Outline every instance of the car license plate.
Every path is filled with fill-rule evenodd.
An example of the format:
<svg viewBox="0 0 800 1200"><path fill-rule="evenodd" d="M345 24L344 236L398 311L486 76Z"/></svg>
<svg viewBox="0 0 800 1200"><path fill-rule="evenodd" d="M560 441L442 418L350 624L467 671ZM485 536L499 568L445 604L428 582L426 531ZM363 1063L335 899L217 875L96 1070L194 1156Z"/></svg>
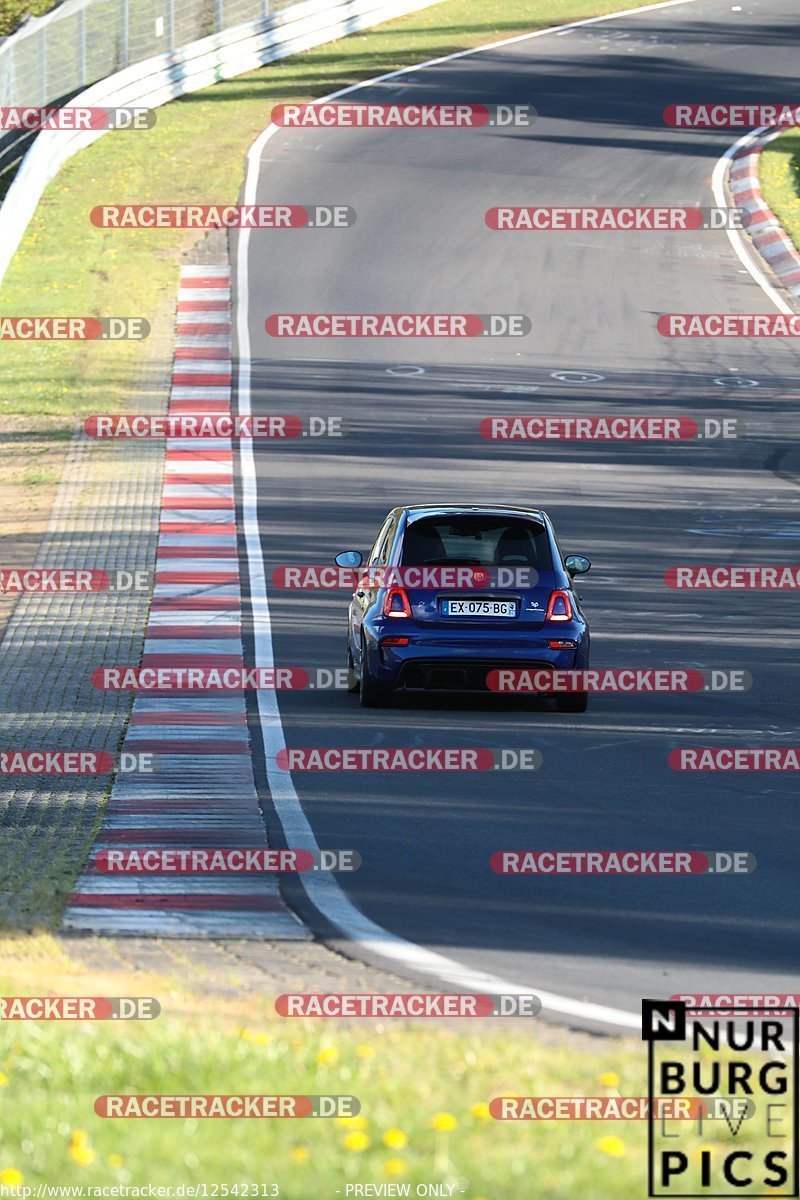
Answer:
<svg viewBox="0 0 800 1200"><path fill-rule="evenodd" d="M439 602L441 615L449 617L465 617L514 618L517 614L517 602L512 600L466 599L444 599Z"/></svg>

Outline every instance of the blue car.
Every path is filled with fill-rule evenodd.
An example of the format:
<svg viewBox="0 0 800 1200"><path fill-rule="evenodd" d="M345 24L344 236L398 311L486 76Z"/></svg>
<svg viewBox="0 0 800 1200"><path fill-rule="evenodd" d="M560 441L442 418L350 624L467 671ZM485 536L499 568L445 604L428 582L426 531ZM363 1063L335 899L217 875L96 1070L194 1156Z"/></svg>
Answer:
<svg viewBox="0 0 800 1200"><path fill-rule="evenodd" d="M497 670L538 672L588 668L590 633L573 586L573 577L589 570L592 563L582 554L562 557L550 519L542 510L500 506L454 505L417 505L395 508L387 515L365 564L360 551L343 551L334 559L340 568L357 569L357 583L349 611L347 659L349 691L358 692L362 706L373 707L386 704L393 692L496 691ZM587 692L552 693L559 711L585 712L588 699Z"/></svg>

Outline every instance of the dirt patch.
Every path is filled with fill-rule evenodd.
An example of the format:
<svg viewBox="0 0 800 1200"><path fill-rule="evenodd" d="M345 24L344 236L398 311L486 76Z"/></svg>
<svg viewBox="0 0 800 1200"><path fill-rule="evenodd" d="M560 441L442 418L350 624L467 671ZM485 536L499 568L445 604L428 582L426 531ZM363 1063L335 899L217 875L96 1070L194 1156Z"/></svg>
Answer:
<svg viewBox="0 0 800 1200"><path fill-rule="evenodd" d="M0 568L28 567L34 564L43 537L46 531L74 429L62 416L0 415ZM16 604L19 593L0 594L0 637L4 631Z"/></svg>

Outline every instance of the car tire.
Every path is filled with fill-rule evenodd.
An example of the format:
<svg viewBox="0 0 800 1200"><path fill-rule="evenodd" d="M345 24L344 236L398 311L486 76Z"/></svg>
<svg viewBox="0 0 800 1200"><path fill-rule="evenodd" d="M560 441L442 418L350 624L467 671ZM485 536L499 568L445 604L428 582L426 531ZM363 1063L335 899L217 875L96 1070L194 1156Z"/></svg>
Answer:
<svg viewBox="0 0 800 1200"><path fill-rule="evenodd" d="M352 655L348 640L347 659L347 692L352 694L359 692L359 678L354 666Z"/></svg>
<svg viewBox="0 0 800 1200"><path fill-rule="evenodd" d="M587 711L588 705L588 692L577 692L555 696L556 710L565 713L583 713Z"/></svg>
<svg viewBox="0 0 800 1200"><path fill-rule="evenodd" d="M359 699L362 707L383 707L388 703L391 692L390 687L377 681L370 675L366 665L367 658L365 641L362 635L361 646L361 660L359 672Z"/></svg>

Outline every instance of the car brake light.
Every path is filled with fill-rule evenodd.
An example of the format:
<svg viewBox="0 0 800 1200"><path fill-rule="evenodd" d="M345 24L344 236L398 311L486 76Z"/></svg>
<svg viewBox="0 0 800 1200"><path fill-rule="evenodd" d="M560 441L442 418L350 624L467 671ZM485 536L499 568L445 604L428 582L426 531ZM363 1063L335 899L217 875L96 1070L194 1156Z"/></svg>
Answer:
<svg viewBox="0 0 800 1200"><path fill-rule="evenodd" d="M548 621L567 621L571 620L573 615L572 606L569 595L566 591L560 590L556 590L551 593L545 620Z"/></svg>
<svg viewBox="0 0 800 1200"><path fill-rule="evenodd" d="M405 646L409 645L409 637L387 637L381 639L381 646Z"/></svg>
<svg viewBox="0 0 800 1200"><path fill-rule="evenodd" d="M411 617L411 612L408 598L405 589L401 587L390 587L387 592L384 607L384 616L389 617Z"/></svg>

